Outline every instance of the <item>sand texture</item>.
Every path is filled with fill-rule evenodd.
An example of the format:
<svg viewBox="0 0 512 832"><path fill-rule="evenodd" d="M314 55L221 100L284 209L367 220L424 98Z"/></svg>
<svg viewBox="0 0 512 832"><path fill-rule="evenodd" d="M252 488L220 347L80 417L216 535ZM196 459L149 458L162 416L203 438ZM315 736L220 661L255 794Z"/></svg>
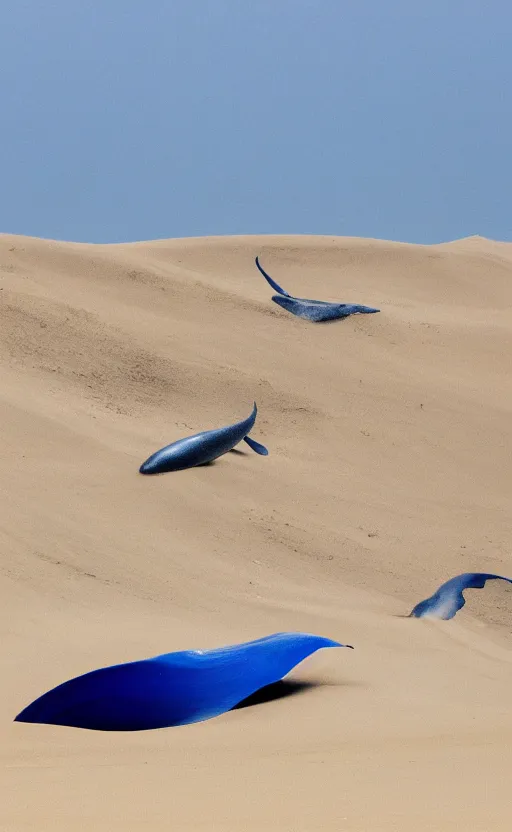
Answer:
<svg viewBox="0 0 512 832"><path fill-rule="evenodd" d="M508 832L512 824L512 586L497 581L467 594L468 603L452 622L434 622L400 617L449 577L469 570L511 575L512 245L476 237L431 247L350 238L277 236L186 239L106 246L63 243L2 234L0 241L1 568L0 829L4 832L137 832L141 830L188 832L406 832ZM11 722L31 700L64 680L98 667L167 652L240 642L284 630L308 631L354 645L354 650L323 650L295 670L281 697L190 726L148 732L116 734ZM247 417L255 399L260 410L252 436L270 449L266 459L242 445L210 466L152 478L138 475L138 466L154 451L177 438ZM294 317L271 302L272 292L254 266L256 254L275 280L296 296L377 306L380 314L315 325Z"/></svg>

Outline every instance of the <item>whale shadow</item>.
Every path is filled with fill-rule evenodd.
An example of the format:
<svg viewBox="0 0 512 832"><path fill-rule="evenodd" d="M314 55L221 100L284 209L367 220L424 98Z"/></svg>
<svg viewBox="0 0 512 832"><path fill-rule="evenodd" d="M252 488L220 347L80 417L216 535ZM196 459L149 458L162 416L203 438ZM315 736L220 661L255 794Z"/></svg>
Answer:
<svg viewBox="0 0 512 832"><path fill-rule="evenodd" d="M229 710L237 710L287 698L293 696L299 695L313 689L331 687L341 688L346 687L351 687L366 688L367 686L364 682L358 681L344 681L338 682L303 680L283 679L265 686L259 689L252 694L235 705Z"/></svg>
<svg viewBox="0 0 512 832"><path fill-rule="evenodd" d="M311 689L322 687L322 682L291 680L282 680L268 685L261 688L235 705L231 710L237 710L258 705L264 704L297 695Z"/></svg>

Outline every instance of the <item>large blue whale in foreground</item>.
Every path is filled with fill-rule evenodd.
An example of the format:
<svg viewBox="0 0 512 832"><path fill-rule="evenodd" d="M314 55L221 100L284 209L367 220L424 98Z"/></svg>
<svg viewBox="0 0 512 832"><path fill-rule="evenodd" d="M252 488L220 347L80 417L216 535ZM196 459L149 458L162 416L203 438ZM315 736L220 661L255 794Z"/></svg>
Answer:
<svg viewBox="0 0 512 832"><path fill-rule="evenodd" d="M359 314L378 313L380 309L354 304L348 304L320 301L293 297L278 285L262 267L257 256L255 262L258 269L273 289L280 294L272 296L272 300L286 310L299 317L315 322L329 321L348 317L353 314Z"/></svg>
<svg viewBox="0 0 512 832"><path fill-rule="evenodd" d="M483 588L487 580L499 579L512 583L512 579L489 573L464 573L449 580L441 585L437 591L429 598L417 604L410 613L409 617L429 617L447 620L453 618L456 614L466 603L463 594L464 590L472 588Z"/></svg>
<svg viewBox="0 0 512 832"><path fill-rule="evenodd" d="M228 711L263 687L278 682L299 663L319 649L346 646L327 638L305 633L285 633L271 635L254 641L206 651L191 651L175 652L144 660L99 669L70 680L49 691L26 707L14 720L20 722L52 724L106 731L133 731L176 726L206 720Z"/></svg>
<svg viewBox="0 0 512 832"><path fill-rule="evenodd" d="M195 435L178 440L152 454L140 467L139 472L143 474L155 474L167 472L178 471L205 464L233 449L237 444L243 440L257 453L261 455L268 455L268 450L263 446L248 436L255 423L257 412L257 407L255 402L253 410L248 418L230 426L202 432Z"/></svg>

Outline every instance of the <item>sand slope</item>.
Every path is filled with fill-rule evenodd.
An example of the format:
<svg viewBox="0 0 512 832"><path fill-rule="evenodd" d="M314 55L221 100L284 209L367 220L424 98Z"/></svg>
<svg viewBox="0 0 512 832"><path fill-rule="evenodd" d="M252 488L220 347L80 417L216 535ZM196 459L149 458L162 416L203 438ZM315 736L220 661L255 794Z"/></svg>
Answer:
<svg viewBox="0 0 512 832"><path fill-rule="evenodd" d="M512 575L510 493L512 309L512 245L474 238L432 247L331 237L245 237L190 239L107 246L71 244L5 235L0 237L1 567L0 830L155 830L395 832L510 829L512 590L496 582L477 592L453 622L433 623L397 618L457 572L476 570ZM178 649L211 647L289 629L311 631L355 645L356 650L320 652L292 675L312 684L278 700L237 711L202 724L161 731L117 735L11 723L17 711L49 687L94 667ZM260 409L254 436L271 449L266 460L246 450L225 456L212 466L152 479L138 476L138 465L153 451L176 438L247 416L255 398ZM381 314L315 326L281 311L252 262L258 253L265 268L292 294L379 306Z"/></svg>

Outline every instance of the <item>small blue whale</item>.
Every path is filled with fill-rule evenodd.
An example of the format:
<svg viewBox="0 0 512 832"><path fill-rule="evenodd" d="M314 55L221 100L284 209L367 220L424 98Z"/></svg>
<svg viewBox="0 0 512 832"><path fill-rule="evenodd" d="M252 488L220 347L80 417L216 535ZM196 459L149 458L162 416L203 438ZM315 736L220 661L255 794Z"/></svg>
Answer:
<svg viewBox="0 0 512 832"><path fill-rule="evenodd" d="M464 590L472 588L483 588L488 580L498 579L512 583L512 579L489 573L464 573L449 580L441 585L437 591L429 598L417 604L410 613L409 617L431 617L446 620L453 618L456 614L466 603L463 594Z"/></svg>
<svg viewBox="0 0 512 832"><path fill-rule="evenodd" d="M306 658L322 648L347 646L327 638L305 633L285 633L274 634L254 641L206 651L195 650L169 653L152 658L98 669L67 681L44 694L29 705L14 719L18 722L51 724L105 731L135 731L177 726L210 719L230 710L260 689L279 681Z"/></svg>
<svg viewBox="0 0 512 832"><path fill-rule="evenodd" d="M231 450L243 439L256 453L266 456L269 450L248 436L255 423L257 412L257 407L255 402L253 410L248 418L233 425L217 429L202 432L198 434L178 440L152 454L140 467L139 472L143 474L157 474L167 472L178 471L208 463Z"/></svg>
<svg viewBox="0 0 512 832"><path fill-rule="evenodd" d="M272 296L272 300L283 308L295 315L313 322L321 322L345 318L353 314L361 314L378 313L380 309L354 304L348 304L320 301L293 297L278 285L265 271L256 256L255 262L258 269L273 289L280 294Z"/></svg>

